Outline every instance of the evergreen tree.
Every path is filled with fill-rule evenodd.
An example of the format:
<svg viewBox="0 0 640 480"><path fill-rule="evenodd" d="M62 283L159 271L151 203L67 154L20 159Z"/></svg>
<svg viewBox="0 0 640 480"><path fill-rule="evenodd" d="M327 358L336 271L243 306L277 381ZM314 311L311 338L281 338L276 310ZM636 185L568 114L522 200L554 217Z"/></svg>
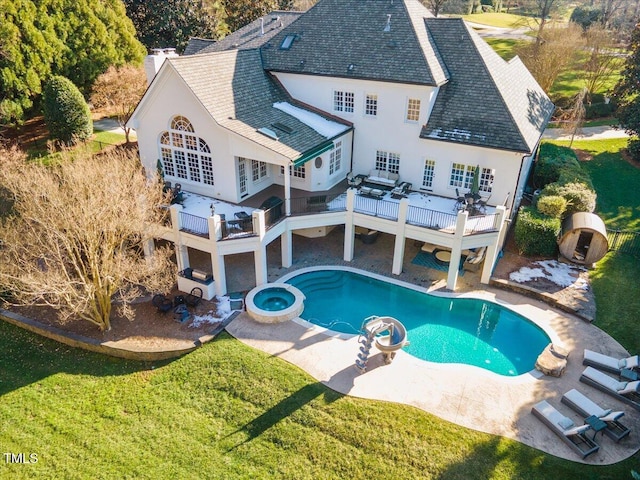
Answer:
<svg viewBox="0 0 640 480"><path fill-rule="evenodd" d="M225 4L226 22L231 31L235 31L255 20L275 10L291 10L294 6L294 2L290 0L226 0Z"/></svg>
<svg viewBox="0 0 640 480"><path fill-rule="evenodd" d="M86 94L95 78L110 66L141 62L145 53L144 47L135 39L135 31L131 22L127 17L122 0L0 0L0 124L20 121L38 100L44 82L52 75L62 75L67 77Z"/></svg>
<svg viewBox="0 0 640 480"><path fill-rule="evenodd" d="M180 52L185 48L190 37L199 37L216 39L226 35L229 31L225 22L224 8L221 0L124 0L127 14L135 26L139 40L149 49L153 48L174 47Z"/></svg>
<svg viewBox="0 0 640 480"><path fill-rule="evenodd" d="M618 107L616 115L621 125L632 137L629 142L628 148L634 159L640 160L640 46L640 24L637 24L632 33L629 49L629 55L625 62L625 66L620 79L614 90L614 97L618 103Z"/></svg>
<svg viewBox="0 0 640 480"><path fill-rule="evenodd" d="M43 93L43 104L44 116L51 138L67 144L72 144L78 141L89 139L93 132L93 126L88 106L78 88L67 78L59 76L54 76L46 83Z"/></svg>

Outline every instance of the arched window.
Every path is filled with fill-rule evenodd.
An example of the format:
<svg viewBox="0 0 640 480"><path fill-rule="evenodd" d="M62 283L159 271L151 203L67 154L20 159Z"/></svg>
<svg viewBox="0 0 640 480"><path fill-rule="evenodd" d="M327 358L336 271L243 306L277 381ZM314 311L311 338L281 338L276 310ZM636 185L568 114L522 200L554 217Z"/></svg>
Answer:
<svg viewBox="0 0 640 480"><path fill-rule="evenodd" d="M182 116L176 116L171 121L170 130L164 132L160 135L159 144L161 159L165 176L180 178L209 185L214 185L213 165L210 148L204 140L195 135L194 128L187 118Z"/></svg>

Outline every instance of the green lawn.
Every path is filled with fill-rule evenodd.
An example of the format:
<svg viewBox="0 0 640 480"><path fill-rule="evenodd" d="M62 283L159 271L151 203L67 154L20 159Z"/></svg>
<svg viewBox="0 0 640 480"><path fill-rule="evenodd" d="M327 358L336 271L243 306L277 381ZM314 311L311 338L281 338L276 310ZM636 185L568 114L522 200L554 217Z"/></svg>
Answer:
<svg viewBox="0 0 640 480"><path fill-rule="evenodd" d="M113 133L108 131L95 130L91 139L86 142L90 147L92 152L96 153L110 145L118 145L124 143L126 139L124 134ZM38 159L46 163L50 163L56 159L59 156L57 152L49 153L47 145L47 140L43 139L33 143L27 151L28 158L33 159Z"/></svg>
<svg viewBox="0 0 640 480"><path fill-rule="evenodd" d="M574 141L573 148L588 151L593 155L593 160L581 164L589 172L598 195L596 212L602 217L609 229L640 231L640 203L638 199L638 189L640 185L640 169L633 167L621 157L620 152L626 145L627 139L614 139L593 141ZM603 260L597 263L595 270L591 272L592 283L597 305L596 325L615 337L629 352L640 353L640 336L638 332L640 313L640 297L638 293L638 278L640 278L640 259L629 254L609 253ZM555 142L567 146L569 142Z"/></svg>
<svg viewBox="0 0 640 480"><path fill-rule="evenodd" d="M466 429L408 406L346 397L328 389L294 366L248 347L226 335L180 359L152 364L119 360L63 346L0 321L0 448L2 452L38 454L37 464L0 463L0 478L21 479L48 478L83 479L141 478L158 479L197 479L206 478L369 479L406 478L447 480L460 479L568 479L613 480L630 478L631 469L640 470L640 454L613 466L587 466L553 457L511 440ZM598 309L596 325L613 335L630 351L640 352L640 336L637 332L640 306L636 280L640 277L640 261L628 255L608 254L592 274ZM624 140L573 143L575 147L591 151L595 158L586 164L598 192L598 209L609 225L637 226L640 216L636 192L640 173L621 159L618 151L626 144Z"/></svg>
<svg viewBox="0 0 640 480"><path fill-rule="evenodd" d="M508 39L494 38L489 37L484 39L504 60L508 61L512 59L516 54L516 49L525 43L525 41L521 40Z"/></svg>
<svg viewBox="0 0 640 480"><path fill-rule="evenodd" d="M411 407L342 396L324 387L295 366L247 347L226 335L181 359L152 365L113 359L66 347L0 322L1 421L0 444L3 452L38 453L37 464L0 464L0 478L93 478L198 479L202 478L379 479L391 478L458 479L538 479L559 478L624 479L640 462L636 457L611 467L595 467L562 460L512 441L462 428Z"/></svg>
<svg viewBox="0 0 640 480"><path fill-rule="evenodd" d="M505 28L524 28L526 27L535 28L536 26L535 20L529 17L513 14L490 12L479 13L462 16L467 21L489 26Z"/></svg>

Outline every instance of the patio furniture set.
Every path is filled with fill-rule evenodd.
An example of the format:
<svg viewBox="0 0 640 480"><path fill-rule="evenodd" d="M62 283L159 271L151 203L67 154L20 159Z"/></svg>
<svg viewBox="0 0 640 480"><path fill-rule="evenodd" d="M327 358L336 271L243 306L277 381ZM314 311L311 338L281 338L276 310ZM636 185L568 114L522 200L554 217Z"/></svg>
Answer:
<svg viewBox="0 0 640 480"><path fill-rule="evenodd" d="M360 174L353 176L351 172L347 176L347 182L349 186L357 189L359 194L365 196L376 199L382 199L390 190L392 198L397 199L404 198L411 191L412 184L408 182L400 182L398 174L388 172L381 170L371 170L369 175Z"/></svg>
<svg viewBox="0 0 640 480"><path fill-rule="evenodd" d="M157 309L161 313L165 314L172 310L174 320L180 323L184 323L190 319L191 317L188 307L195 308L200 302L203 296L203 290L198 287L194 287L188 295L179 294L174 296L173 299L166 295L162 294L156 294L152 299L152 303Z"/></svg>
<svg viewBox="0 0 640 480"><path fill-rule="evenodd" d="M563 395L561 402L583 417L584 424L576 426L572 420L561 413L546 400L541 401L533 406L532 413L583 458L599 450L600 446L595 440L599 432L618 442L629 435L630 429L620 422L620 418L624 416L624 412L603 408L578 390L572 389ZM618 359L585 349L583 363L587 366L579 380L623 402L640 411L640 397L639 364L638 355L622 359ZM619 380L601 371L618 374ZM586 435L593 431L591 436Z"/></svg>

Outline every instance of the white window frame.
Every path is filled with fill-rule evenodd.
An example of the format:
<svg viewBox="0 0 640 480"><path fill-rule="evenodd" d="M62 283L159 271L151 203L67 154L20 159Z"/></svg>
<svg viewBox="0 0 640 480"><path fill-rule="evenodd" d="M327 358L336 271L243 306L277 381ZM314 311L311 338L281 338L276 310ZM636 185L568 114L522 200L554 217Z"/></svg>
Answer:
<svg viewBox="0 0 640 480"><path fill-rule="evenodd" d="M482 168L480 172L479 187L479 191L487 193L491 193L493 188L495 173L495 169L486 168Z"/></svg>
<svg viewBox="0 0 640 480"><path fill-rule="evenodd" d="M306 178L306 163L303 164L298 166L294 166L290 165L289 168L289 172L291 177L295 178L304 179ZM280 174L284 176L284 166L280 166Z"/></svg>
<svg viewBox="0 0 640 480"><path fill-rule="evenodd" d="M334 143L334 149L330 152L329 167L329 175L332 175L337 172L341 171L342 157L342 141L338 141Z"/></svg>
<svg viewBox="0 0 640 480"><path fill-rule="evenodd" d="M368 117L377 117L378 109L378 94L366 94L365 97L364 114Z"/></svg>
<svg viewBox="0 0 640 480"><path fill-rule="evenodd" d="M435 160L425 159L423 172L423 176L421 188L424 189L431 190L433 187L433 182L435 174L435 164L436 164Z"/></svg>
<svg viewBox="0 0 640 480"><path fill-rule="evenodd" d="M186 117L178 115L171 119L169 130L162 132L158 140L161 162L165 176L213 186L215 184L211 151L206 141L196 135L192 124Z"/></svg>
<svg viewBox="0 0 640 480"><path fill-rule="evenodd" d="M262 161L251 159L251 171L252 179L253 183L258 183L268 177L267 163Z"/></svg>
<svg viewBox="0 0 640 480"><path fill-rule="evenodd" d="M338 90L333 90L333 110L337 112L352 113L354 112L355 96L354 92Z"/></svg>
<svg viewBox="0 0 640 480"><path fill-rule="evenodd" d="M451 169L449 183L449 187L453 188L457 188L470 189L473 182L473 178L475 171L475 166L471 165L467 165L460 163L453 162Z"/></svg>
<svg viewBox="0 0 640 480"><path fill-rule="evenodd" d="M418 123L420 118L421 100L414 98L408 98L407 101L406 114L405 118L406 122L411 123Z"/></svg>
<svg viewBox="0 0 640 480"><path fill-rule="evenodd" d="M390 173L399 174L400 157L399 153L377 150L376 152L375 169L377 170L386 171Z"/></svg>

